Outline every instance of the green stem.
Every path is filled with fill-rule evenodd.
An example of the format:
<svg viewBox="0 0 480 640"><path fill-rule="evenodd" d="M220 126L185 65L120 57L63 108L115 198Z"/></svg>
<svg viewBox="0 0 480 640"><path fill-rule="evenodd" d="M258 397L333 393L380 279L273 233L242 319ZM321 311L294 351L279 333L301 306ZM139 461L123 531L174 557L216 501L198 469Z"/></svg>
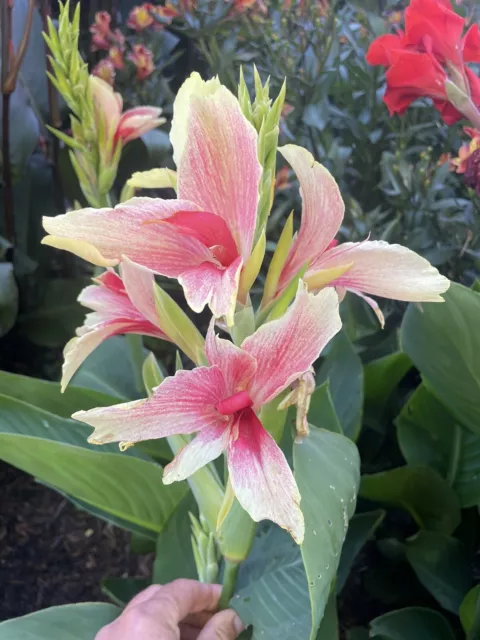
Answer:
<svg viewBox="0 0 480 640"><path fill-rule="evenodd" d="M237 563L233 563L225 559L225 566L223 578L223 585L219 605L219 611L228 608L231 597L232 598L235 588L236 580L240 565Z"/></svg>
<svg viewBox="0 0 480 640"><path fill-rule="evenodd" d="M461 454L462 442L462 428L455 424L454 429L452 448L448 467L446 481L452 486L456 478L460 458Z"/></svg>

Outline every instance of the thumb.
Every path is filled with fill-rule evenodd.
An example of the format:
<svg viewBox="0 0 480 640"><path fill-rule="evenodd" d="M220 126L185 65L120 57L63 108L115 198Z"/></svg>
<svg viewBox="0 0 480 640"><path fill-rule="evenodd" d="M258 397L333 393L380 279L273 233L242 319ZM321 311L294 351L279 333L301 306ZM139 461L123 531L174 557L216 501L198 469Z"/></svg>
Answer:
<svg viewBox="0 0 480 640"><path fill-rule="evenodd" d="M206 625L198 637L198 640L235 640L245 628L235 611L231 609L227 609L214 615Z"/></svg>

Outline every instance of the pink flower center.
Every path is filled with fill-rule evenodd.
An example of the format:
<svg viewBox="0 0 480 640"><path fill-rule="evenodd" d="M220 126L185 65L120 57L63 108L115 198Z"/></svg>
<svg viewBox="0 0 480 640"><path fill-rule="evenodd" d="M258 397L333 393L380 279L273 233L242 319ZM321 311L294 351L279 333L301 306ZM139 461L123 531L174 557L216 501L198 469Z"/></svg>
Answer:
<svg viewBox="0 0 480 640"><path fill-rule="evenodd" d="M241 391L219 402L216 406L217 411L223 415L231 415L244 409L251 407L254 404L249 395L246 391Z"/></svg>

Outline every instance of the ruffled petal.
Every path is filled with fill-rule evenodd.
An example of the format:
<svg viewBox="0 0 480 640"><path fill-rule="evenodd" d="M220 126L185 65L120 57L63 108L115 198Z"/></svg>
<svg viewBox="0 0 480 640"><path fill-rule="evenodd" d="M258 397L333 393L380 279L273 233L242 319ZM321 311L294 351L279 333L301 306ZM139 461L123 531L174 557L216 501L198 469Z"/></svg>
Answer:
<svg viewBox="0 0 480 640"><path fill-rule="evenodd" d="M119 441L134 442L165 437L176 434L188 434L227 422L229 418L222 418L215 408L216 404L225 397L225 382L218 367L202 367L189 371L179 370L175 376L166 378L163 383L156 388L150 398L126 403L110 407L76 412L72 417L95 428L88 441L94 444L100 444Z"/></svg>
<svg viewBox="0 0 480 640"><path fill-rule="evenodd" d="M361 243L345 243L325 253L320 264L316 265L317 268L327 269L353 261L351 268L330 284L358 291L363 293L405 301L432 302L443 302L441 295L447 290L450 284L449 280L443 276L425 259L406 247L381 241L368 241Z"/></svg>
<svg viewBox="0 0 480 640"><path fill-rule="evenodd" d="M185 296L190 307L196 312L201 312L207 303L215 318L225 317L228 326L232 326L237 296L240 273L243 262L240 256L227 268L219 267L209 261L182 272L178 279L184 290Z"/></svg>
<svg viewBox="0 0 480 640"><path fill-rule="evenodd" d="M210 462L220 456L227 447L230 435L230 424L223 422L219 424L205 428L188 444L177 454L172 462L165 467L164 471L163 480L164 484L169 484L186 479L202 467Z"/></svg>
<svg viewBox="0 0 480 640"><path fill-rule="evenodd" d="M257 367L257 363L254 357L228 340L222 339L215 335L215 324L213 318L207 334L205 348L207 358L211 366L216 365L221 369L229 396L246 389L250 380L254 375Z"/></svg>
<svg viewBox="0 0 480 640"><path fill-rule="evenodd" d="M49 234L42 242L58 248L63 248L100 266L115 266L124 255L138 264L146 267L157 273L170 277L176 277L186 269L212 259L211 251L197 239L181 233L175 226L161 222L180 211L196 211L199 207L190 202L152 198L133 198L112 209L100 209L88 208L71 212L51 218L43 217L43 226Z"/></svg>
<svg viewBox="0 0 480 640"><path fill-rule="evenodd" d="M341 328L338 297L333 288L326 288L317 295L307 293L305 284L300 281L295 301L282 317L265 324L243 342L242 348L257 360L257 372L250 385L249 393L257 408L268 402L310 368L328 342Z"/></svg>
<svg viewBox="0 0 480 640"><path fill-rule="evenodd" d="M480 62L480 26L477 24L473 24L468 30L463 40L463 54L464 62Z"/></svg>
<svg viewBox="0 0 480 640"><path fill-rule="evenodd" d="M183 153L178 169L178 198L195 201L204 210L215 214L224 219L234 239L239 252L246 261L251 252L256 223L259 184L261 175L261 168L257 156L257 135L255 130L242 113L237 99L225 87L221 86L214 92L203 96L195 95L191 97L186 139Z"/></svg>
<svg viewBox="0 0 480 640"><path fill-rule="evenodd" d="M375 39L370 45L367 52L366 57L367 62L371 65L378 65L389 66L391 58L390 54L392 50L402 48L403 46L403 33L398 35L394 34L385 34Z"/></svg>
<svg viewBox="0 0 480 640"><path fill-rule="evenodd" d="M290 532L297 543L302 544L304 536L304 520L300 505L300 494L291 470L283 453L252 411L246 409L233 427L228 449L228 467L233 491L239 502L254 521L268 519Z"/></svg>
<svg viewBox="0 0 480 640"><path fill-rule="evenodd" d="M299 231L288 257L281 276L279 286L283 287L302 267L306 262L315 260L329 245L338 231L344 216L344 204L336 181L327 169L315 161L311 153L304 148L294 145L287 145L278 149L292 167L300 183L302 199L302 217Z"/></svg>

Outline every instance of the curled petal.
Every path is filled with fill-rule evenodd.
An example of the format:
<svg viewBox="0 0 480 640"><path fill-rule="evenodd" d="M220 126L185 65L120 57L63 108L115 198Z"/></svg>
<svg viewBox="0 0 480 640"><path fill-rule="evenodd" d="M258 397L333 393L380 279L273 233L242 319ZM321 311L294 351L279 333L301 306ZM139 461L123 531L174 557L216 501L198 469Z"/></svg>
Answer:
<svg viewBox="0 0 480 640"><path fill-rule="evenodd" d="M210 365L217 365L222 371L229 396L246 389L250 380L255 373L257 366L255 358L228 340L222 339L215 335L214 326L214 320L212 319L207 335L205 349L206 347L206 355Z"/></svg>
<svg viewBox="0 0 480 640"><path fill-rule="evenodd" d="M333 288L326 288L316 295L307 293L305 285L301 280L295 300L283 317L265 324L243 342L242 348L257 360L257 370L250 387L249 392L257 407L267 403L310 368L328 342L341 328L338 297Z"/></svg>
<svg viewBox="0 0 480 640"><path fill-rule="evenodd" d="M43 239L43 243L70 251L100 266L115 266L124 255L135 262L167 277L176 277L184 270L211 259L211 251L197 239L181 233L173 225L161 223L179 211L195 211L199 208L192 203L178 200L164 200L157 198L133 198L111 209L101 209L87 208L50 218L43 217L43 226L50 235Z"/></svg>
<svg viewBox="0 0 480 640"><path fill-rule="evenodd" d="M181 160L178 166L178 197L187 200L193 199L204 210L215 214L224 219L235 241L238 250L246 262L251 252L255 228L261 167L257 157L257 134L254 128L245 117L235 96L221 85L215 92L204 95L195 95L191 97L187 126L187 135Z"/></svg>
<svg viewBox="0 0 480 640"><path fill-rule="evenodd" d="M172 462L165 467L164 471L163 480L164 484L170 484L173 482L183 480L189 477L199 469L213 460L220 456L227 447L230 435L230 425L224 421L218 424L202 429L198 435L178 453Z"/></svg>
<svg viewBox="0 0 480 640"><path fill-rule="evenodd" d="M119 121L116 133L116 137L121 140L124 144L139 137L162 124L166 121L165 118L161 117L162 109L154 107L144 106L131 109L123 113Z"/></svg>
<svg viewBox="0 0 480 640"><path fill-rule="evenodd" d="M294 145L287 145L278 149L296 172L300 185L302 198L302 217L300 229L288 257L280 279L280 287L284 286L299 271L306 261L313 261L328 247L340 227L344 214L344 204L336 181L326 168L315 161L311 153L304 148Z"/></svg>
<svg viewBox="0 0 480 640"><path fill-rule="evenodd" d="M366 55L367 62L371 65L377 65L388 66L391 62L390 54L392 50L404 47L403 46L403 33L398 35L394 34L385 34L375 39L370 45Z"/></svg>
<svg viewBox="0 0 480 640"><path fill-rule="evenodd" d="M152 272L138 265L124 257L120 266L120 271L126 293L134 306L140 313L154 325L158 325L159 320L155 305L154 294L154 276Z"/></svg>
<svg viewBox="0 0 480 640"><path fill-rule="evenodd" d="M245 410L233 427L228 450L228 465L233 492L242 506L254 521L269 519L290 532L297 543L302 544L304 536L304 520L300 505L300 495L294 478L283 453L262 425L252 410Z"/></svg>
<svg viewBox="0 0 480 640"><path fill-rule="evenodd" d="M110 407L77 412L72 417L93 426L95 430L88 440L94 444L103 444L109 442L132 442L165 437L176 434L187 434L220 424L223 419L214 407L225 395L225 385L223 377L218 367L202 367L189 371L178 371L175 376L166 378L163 383L156 388L150 398L126 403Z"/></svg>
<svg viewBox="0 0 480 640"><path fill-rule="evenodd" d="M351 268L330 284L363 293L405 301L432 302L443 302L441 295L448 289L450 282L443 276L425 259L406 247L381 241L369 241L361 243L345 243L324 253L321 263L315 266L321 269L330 269L346 262L353 262Z"/></svg>

